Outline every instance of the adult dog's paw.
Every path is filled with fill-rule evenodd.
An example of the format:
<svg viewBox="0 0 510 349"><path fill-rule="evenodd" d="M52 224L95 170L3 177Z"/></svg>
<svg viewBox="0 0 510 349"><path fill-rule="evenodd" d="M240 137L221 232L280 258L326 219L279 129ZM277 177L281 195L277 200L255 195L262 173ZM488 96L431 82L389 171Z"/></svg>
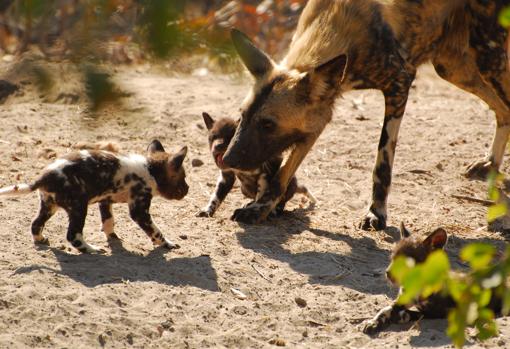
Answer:
<svg viewBox="0 0 510 349"><path fill-rule="evenodd" d="M267 215L271 212L271 206L267 205L254 203L243 208L237 209L234 212L231 218L234 221L247 224L252 224L260 222L266 219Z"/></svg>
<svg viewBox="0 0 510 349"><path fill-rule="evenodd" d="M205 218L209 218L213 216L213 213L207 210L202 210L198 212L197 212L195 216L198 217Z"/></svg>
<svg viewBox="0 0 510 349"><path fill-rule="evenodd" d="M370 211L363 218L360 224L361 229L366 231L370 230L374 230L378 231L383 230L386 228L386 215L381 213L379 213L375 210L370 209Z"/></svg>

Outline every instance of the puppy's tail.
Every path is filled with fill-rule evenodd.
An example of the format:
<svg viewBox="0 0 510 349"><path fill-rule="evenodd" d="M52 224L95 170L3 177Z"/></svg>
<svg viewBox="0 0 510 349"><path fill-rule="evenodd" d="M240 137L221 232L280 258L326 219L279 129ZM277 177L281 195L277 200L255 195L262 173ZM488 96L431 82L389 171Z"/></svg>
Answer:
<svg viewBox="0 0 510 349"><path fill-rule="evenodd" d="M16 184L18 185L13 185L1 188L0 189L0 196L19 196L27 194L32 192L36 189L34 186L27 184Z"/></svg>
<svg viewBox="0 0 510 349"><path fill-rule="evenodd" d="M303 185L298 185L296 189L296 193L299 193L305 196L310 202L310 203L315 205L317 203L317 199L315 197L308 189L308 188Z"/></svg>

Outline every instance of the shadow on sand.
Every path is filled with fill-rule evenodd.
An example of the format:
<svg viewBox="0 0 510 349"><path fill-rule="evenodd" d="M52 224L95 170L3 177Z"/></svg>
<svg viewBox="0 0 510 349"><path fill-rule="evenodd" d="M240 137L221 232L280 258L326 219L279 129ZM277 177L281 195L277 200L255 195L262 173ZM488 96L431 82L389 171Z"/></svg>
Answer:
<svg viewBox="0 0 510 349"><path fill-rule="evenodd" d="M55 256L60 265L60 270L38 265L23 267L16 270L15 274L22 274L43 269L52 271L60 275L64 275L88 287L94 287L99 285L141 281L142 282L152 281L172 286L191 286L215 292L219 291L216 272L212 266L210 257L202 256L191 258L165 258L166 254L173 253L163 248L157 248L145 256L128 251L123 246L119 239L110 243L112 255L93 254L73 255L52 247L47 247Z"/></svg>
<svg viewBox="0 0 510 349"><path fill-rule="evenodd" d="M372 238L367 237L355 238L346 233L328 231L311 227L310 220L307 215L308 209L296 209L291 212L286 212L280 217L271 220L267 223L258 225L250 225L240 224L242 231L236 233L238 240L243 247L264 255L272 259L287 263L293 270L309 276L309 282L313 284L334 285L341 285L360 292L371 294L382 294L393 295L397 293L384 280L384 268L389 262L389 251L380 249ZM293 253L284 247L285 243L291 238L301 234L306 231L325 239L344 242L350 247L351 251L346 254L342 253L311 251ZM397 233L394 228L390 228L387 233L392 235Z"/></svg>

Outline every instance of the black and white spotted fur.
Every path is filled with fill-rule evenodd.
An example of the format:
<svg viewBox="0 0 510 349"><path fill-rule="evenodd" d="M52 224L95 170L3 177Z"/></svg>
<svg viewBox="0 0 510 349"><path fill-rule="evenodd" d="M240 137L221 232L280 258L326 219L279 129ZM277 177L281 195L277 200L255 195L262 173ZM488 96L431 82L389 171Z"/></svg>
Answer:
<svg viewBox="0 0 510 349"><path fill-rule="evenodd" d="M109 239L119 239L114 232L114 222L112 212L112 203L128 203L131 217L147 234L156 246L162 245L170 249L178 246L165 238L153 221L149 212L151 201L154 196L161 196L167 199L181 200L188 192L188 186L185 180L185 173L182 164L187 152L186 146L174 156L167 154L159 141L155 140L149 146L147 156L133 154L125 155L103 150L83 150L71 153L58 159L48 166L40 177L31 184L19 184L0 189L0 196L22 195L38 190L40 197L40 208L37 216L32 223L31 230L34 242L38 244L49 244L48 240L42 233L45 223L54 215L58 208L63 208L67 213L69 220L67 240L82 253L93 253L101 251L83 240L83 231L88 205L98 203L102 222L102 230Z"/></svg>
<svg viewBox="0 0 510 349"><path fill-rule="evenodd" d="M237 177L241 184L241 190L244 195L254 201L246 206L256 205L256 201L264 194L268 187L269 183L279 170L283 160L281 155L272 157L258 168L250 171L233 170L225 166L223 162L223 155L227 149L234 134L238 123L234 120L230 118L222 118L216 121L207 113L203 113L203 118L208 131L208 136L209 146L215 162L220 171L219 177L215 190L210 199L206 207L196 215L200 217L212 217L232 188ZM290 200L296 193L300 193L306 196L312 204L316 204L316 200L306 187L298 184L296 177L294 175L289 185L285 197L276 208L274 214L280 214L283 212L286 202ZM236 219L236 211L231 219Z"/></svg>
<svg viewBox="0 0 510 349"><path fill-rule="evenodd" d="M400 305L395 302L391 305L387 306L382 309L371 319L365 322L362 329L365 334L374 334L381 331L392 324L402 324L417 321L423 318L446 318L450 310L456 307L456 303L451 296L438 293L434 293L428 297L416 299L414 303L409 305ZM411 233L401 224L401 240L395 247L392 254L392 261L399 256L405 256L413 259L417 264L424 263L429 254L438 249L444 248L447 241L447 234L445 230L441 228L437 229L431 233L424 239L415 236L411 236ZM502 301L500 297L493 292L489 307L497 314L501 312L502 306ZM391 267L391 263L387 270L387 276L390 281L394 282L389 273ZM414 307L417 310L410 310Z"/></svg>

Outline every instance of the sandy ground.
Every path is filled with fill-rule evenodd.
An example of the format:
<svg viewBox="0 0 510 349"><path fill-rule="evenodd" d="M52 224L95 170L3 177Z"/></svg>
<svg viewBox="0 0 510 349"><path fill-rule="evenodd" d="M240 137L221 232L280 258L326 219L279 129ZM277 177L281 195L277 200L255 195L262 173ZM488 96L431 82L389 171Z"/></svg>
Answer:
<svg viewBox="0 0 510 349"><path fill-rule="evenodd" d="M250 81L228 76L170 76L148 67L120 69L116 81L132 95L120 106L91 115L82 103L66 104L67 97L51 104L29 84L0 107L0 186L33 180L54 154L65 154L76 141L115 140L128 152L143 152L151 138L158 137L172 152L187 144L190 150L186 165L190 192L184 200L173 202L155 199L151 210L155 221L169 237L182 245L180 250L169 252L153 249L148 237L129 219L125 205L115 206L116 231L123 243L109 246L99 228L99 214L95 206L90 209L85 231L86 240L109 251L103 255L79 255L65 242L66 216L61 211L47 224L46 233L52 243L48 249L36 249L28 230L38 204L37 195L0 200L0 347L75 348L157 348L204 348L209 347L270 348L276 343L295 348L358 348L449 347L445 320L423 321L413 326L394 326L373 339L359 332L359 323L393 300L397 291L388 285L382 273L388 263L390 251L397 236L396 228L403 219L413 231L423 234L441 225L451 234L447 250L456 268L464 267L455 255L470 241L487 241L503 249L504 235L486 231L486 207L453 199L452 194L485 197L485 183L467 181L461 175L467 165L485 154L492 138L495 117L481 101L436 78L428 67L421 73L411 94L397 152L393 187L389 203L389 226L385 232L363 232L356 228L370 200L371 175L383 113L383 98L378 92L351 92L338 101L334 119L297 173L319 199L319 205L311 210L297 198L292 201L285 216L262 225L242 226L228 220L233 210L247 202L236 188L213 219L195 218L195 213L206 204L218 176L207 150L205 133L200 115L203 110L215 115L235 115ZM502 335L485 343L471 341L471 347L510 347L510 320L498 319ZM248 298L239 300L230 288L240 289ZM205 165L193 169L190 159L201 159ZM307 304L297 305L295 297L303 298ZM71 78L62 75L62 85Z"/></svg>

